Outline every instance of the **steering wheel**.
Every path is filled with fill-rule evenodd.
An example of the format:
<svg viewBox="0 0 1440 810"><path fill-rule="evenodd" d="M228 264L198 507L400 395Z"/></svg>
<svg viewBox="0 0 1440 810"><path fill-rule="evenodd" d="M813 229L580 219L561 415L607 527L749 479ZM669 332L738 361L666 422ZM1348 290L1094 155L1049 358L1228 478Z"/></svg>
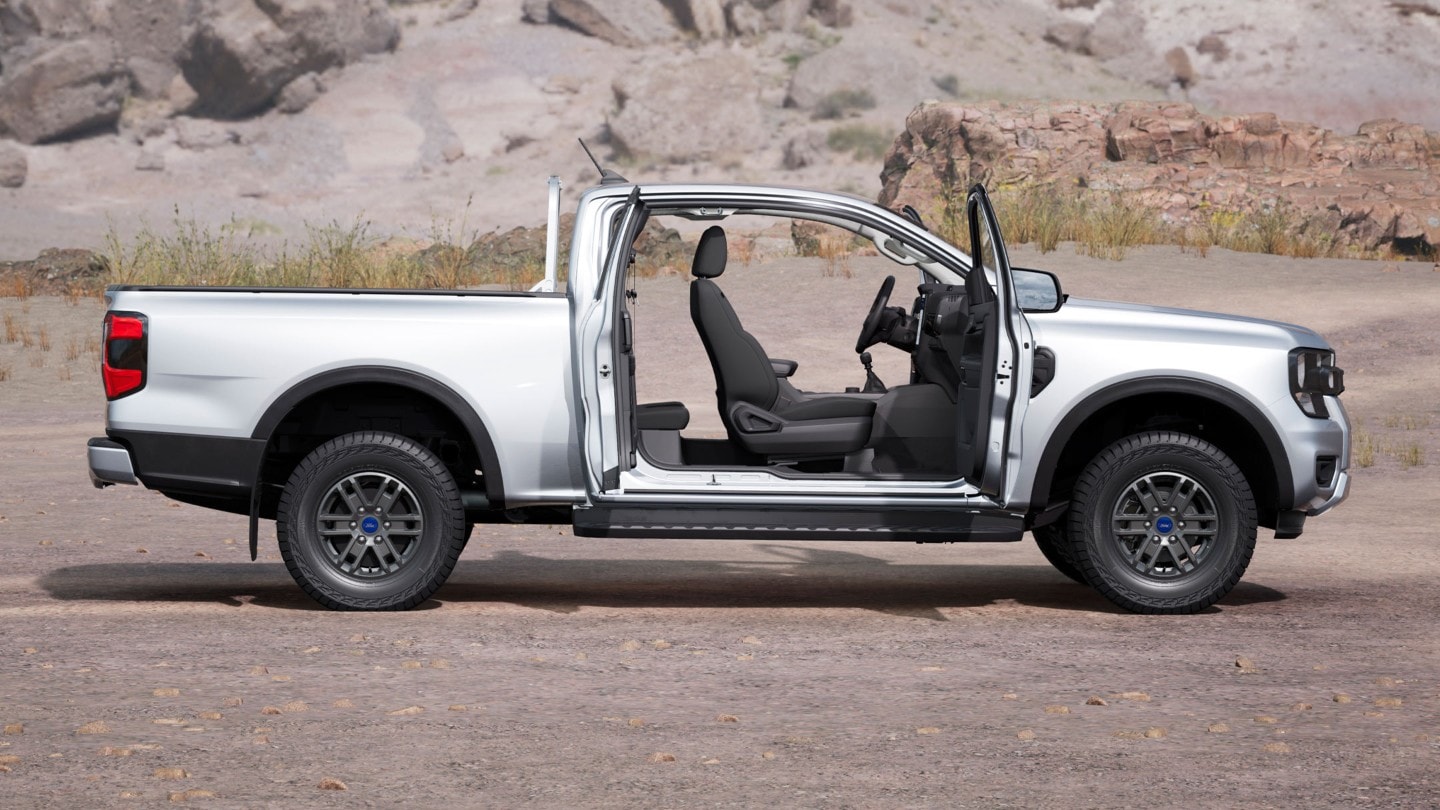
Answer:
<svg viewBox="0 0 1440 810"><path fill-rule="evenodd" d="M860 334L856 344L856 353L861 353L876 342L884 313L895 283L895 276L887 276L880 288L869 312L864 320Z"/></svg>

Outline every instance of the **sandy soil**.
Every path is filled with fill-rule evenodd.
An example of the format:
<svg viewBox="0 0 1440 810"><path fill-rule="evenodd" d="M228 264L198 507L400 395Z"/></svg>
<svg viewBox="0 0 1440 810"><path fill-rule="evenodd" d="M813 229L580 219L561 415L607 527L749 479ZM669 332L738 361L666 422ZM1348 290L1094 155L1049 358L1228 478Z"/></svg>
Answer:
<svg viewBox="0 0 1440 810"><path fill-rule="evenodd" d="M1305 322L1330 335L1348 372L1346 401L1382 450L1357 476L1353 498L1294 541L1262 540L1245 581L1221 604L1195 617L1127 615L1051 570L1031 543L959 546L577 540L561 527L481 527L447 588L425 610L386 616L319 611L288 578L267 529L259 563L246 560L243 519L179 505L137 488L91 489L84 472L83 441L104 429L95 361L83 342L98 330L98 302L0 299L0 314L27 321L33 340L0 345L0 534L8 558L0 582L0 789L5 807L146 806L189 800L213 806L964 807L1187 805L1206 807L1427 807L1440 803L1440 640L1434 622L1440 566L1430 516L1440 510L1440 373L1434 364L1440 276L1427 265L1285 259L1214 252L1205 259L1162 248L1137 251L1123 263L1088 260L1066 248L1044 257L1017 250L1017 263L1059 269L1069 293L1225 310ZM860 317L837 305L812 321L795 318L797 308L822 296L863 312L877 283L863 261L850 278L825 276L821 260L800 260L761 280L736 268L726 292L768 349L800 356L805 371L860 381L850 346ZM694 370L680 278L664 277L640 284L642 395L678 392L701 414L714 383ZM1406 468L1387 447L1420 446L1426 462ZM44 323L50 352L32 335ZM63 360L74 336L79 357Z"/></svg>

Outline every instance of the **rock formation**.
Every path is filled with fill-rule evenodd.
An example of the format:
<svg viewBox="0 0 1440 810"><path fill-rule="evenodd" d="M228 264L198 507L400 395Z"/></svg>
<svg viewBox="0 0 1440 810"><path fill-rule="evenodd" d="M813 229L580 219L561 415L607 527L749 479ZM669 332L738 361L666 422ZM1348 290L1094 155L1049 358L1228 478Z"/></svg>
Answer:
<svg viewBox="0 0 1440 810"><path fill-rule="evenodd" d="M736 36L751 36L768 31L792 31L809 21L832 28L848 27L854 19L851 4L845 0L526 0L523 7L524 20L539 24L556 22L623 47L635 47L687 37L705 40Z"/></svg>
<svg viewBox="0 0 1440 810"><path fill-rule="evenodd" d="M219 117L241 117L269 106L285 87L301 77L346 64L366 54L394 49L400 30L383 0L125 0L10 0L0 5L0 132L32 145L117 127L126 101L153 102L146 110L164 117L189 111ZM319 86L313 79L286 99L288 107L300 106L306 92Z"/></svg>
<svg viewBox="0 0 1440 810"><path fill-rule="evenodd" d="M1440 249L1440 133L1392 120L1372 121L1348 137L1312 124L1279 120L1274 114L1215 117L1201 115L1189 104L1137 102L1098 104L1032 102L1012 104L927 103L915 108L886 157L880 203L889 206L911 205L934 216L950 194L962 193L972 182L983 182L992 190L1028 184L1049 184L1095 192L1121 192L1134 202L1155 207L1173 224L1196 222L1215 210L1251 212L1282 205L1319 227L1333 230L1342 242L1370 249L1389 246L1406 253Z"/></svg>

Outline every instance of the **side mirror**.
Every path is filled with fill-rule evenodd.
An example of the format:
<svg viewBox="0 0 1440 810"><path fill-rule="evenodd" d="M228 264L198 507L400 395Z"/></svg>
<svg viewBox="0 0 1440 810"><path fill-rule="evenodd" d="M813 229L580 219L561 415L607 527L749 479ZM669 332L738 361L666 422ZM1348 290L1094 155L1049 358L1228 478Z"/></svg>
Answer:
<svg viewBox="0 0 1440 810"><path fill-rule="evenodd" d="M1059 279L1053 274L1045 271L1019 268L1012 268L1012 276L1019 306L1024 311L1030 313L1044 313L1057 311L1066 299L1061 290Z"/></svg>

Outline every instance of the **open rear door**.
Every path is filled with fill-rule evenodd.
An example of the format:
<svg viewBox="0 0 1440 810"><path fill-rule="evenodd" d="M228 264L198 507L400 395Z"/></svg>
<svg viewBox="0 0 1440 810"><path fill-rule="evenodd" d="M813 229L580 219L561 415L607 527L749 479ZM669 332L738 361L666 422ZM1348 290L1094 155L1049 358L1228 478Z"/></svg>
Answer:
<svg viewBox="0 0 1440 810"><path fill-rule="evenodd" d="M973 264L965 282L969 319L962 341L957 438L958 468L965 479L986 495L1000 501L1004 491L1010 418L1015 389L1015 374L1019 358L1012 320L1016 305L1008 258L991 205L982 185L977 184L969 191L967 212Z"/></svg>
<svg viewBox="0 0 1440 810"><path fill-rule="evenodd" d="M648 211L639 198L640 190L637 185L611 220L607 254L596 279L593 295L571 295L576 313L574 331L577 390L581 395L581 448L587 473L587 488L592 495L616 490L621 465L626 466L634 438L631 326L622 297L627 270L634 258L632 243L648 218Z"/></svg>

